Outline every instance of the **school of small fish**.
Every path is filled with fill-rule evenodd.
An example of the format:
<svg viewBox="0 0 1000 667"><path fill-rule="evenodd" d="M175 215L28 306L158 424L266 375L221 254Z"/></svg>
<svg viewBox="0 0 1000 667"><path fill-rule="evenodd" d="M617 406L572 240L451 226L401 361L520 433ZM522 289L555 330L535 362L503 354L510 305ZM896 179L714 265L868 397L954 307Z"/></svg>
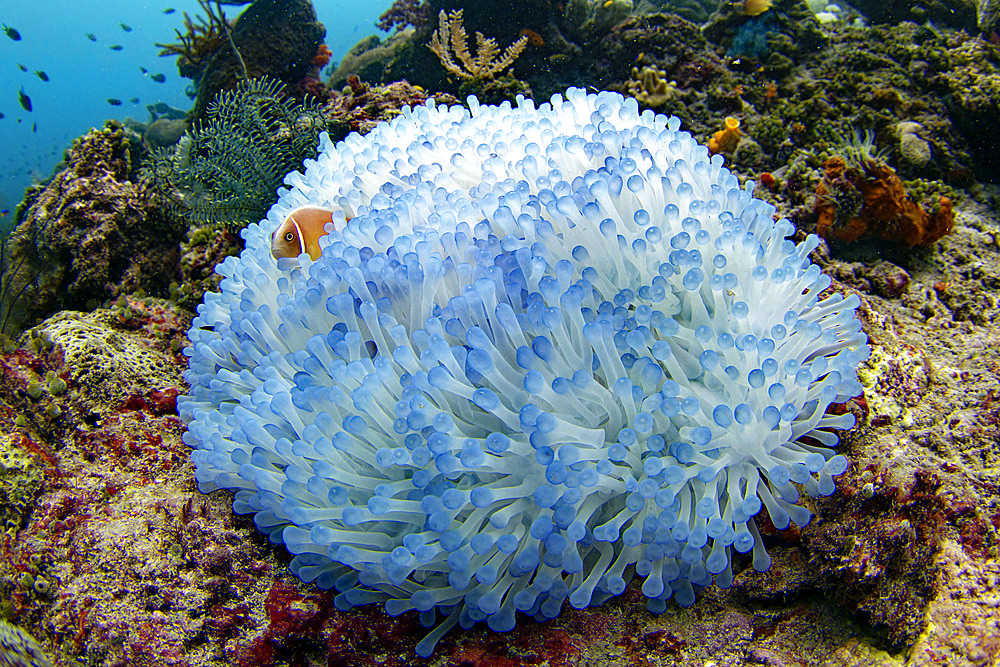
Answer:
<svg viewBox="0 0 1000 667"><path fill-rule="evenodd" d="M22 109L28 112L33 112L33 104L30 96L26 93L23 84L18 92L18 101ZM22 42L22 36L19 30L7 24L0 24L5 35L15 42ZM139 66L142 74L149 77L153 82L164 83L168 79L164 73L154 73L150 74L146 68ZM47 72L41 69L37 69L32 72L43 82L49 82L50 78ZM133 31L132 26L120 20L119 25L122 31L128 33ZM112 106L122 106L122 101L117 98L110 97L105 100ZM124 46L120 44L111 44L107 47L114 52L124 51ZM97 43L98 38L94 32L86 32L85 36L89 41ZM29 67L19 61L16 66L23 72L29 72ZM176 10L172 7L163 8L163 14L173 14ZM139 97L132 97L128 100L133 104L139 104ZM37 124L32 122L32 132L37 131ZM6 117L4 113L0 111L0 121Z"/></svg>

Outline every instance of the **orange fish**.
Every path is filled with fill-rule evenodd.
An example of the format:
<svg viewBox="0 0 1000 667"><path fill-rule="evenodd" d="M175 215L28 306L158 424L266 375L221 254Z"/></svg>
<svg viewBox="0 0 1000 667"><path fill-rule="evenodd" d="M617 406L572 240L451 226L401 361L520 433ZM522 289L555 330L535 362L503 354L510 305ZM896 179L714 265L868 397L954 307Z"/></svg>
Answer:
<svg viewBox="0 0 1000 667"><path fill-rule="evenodd" d="M271 253L276 259L284 257L297 257L303 253L307 253L313 261L317 260L322 252L318 243L319 238L329 233L324 227L331 222L335 210L315 205L306 205L293 210L272 234L271 245Z"/></svg>

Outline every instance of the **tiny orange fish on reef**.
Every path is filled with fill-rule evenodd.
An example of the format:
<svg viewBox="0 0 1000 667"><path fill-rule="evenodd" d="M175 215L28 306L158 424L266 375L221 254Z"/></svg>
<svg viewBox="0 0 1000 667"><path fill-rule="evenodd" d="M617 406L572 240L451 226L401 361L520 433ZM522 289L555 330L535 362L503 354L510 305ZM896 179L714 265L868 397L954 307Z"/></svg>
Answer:
<svg viewBox="0 0 1000 667"><path fill-rule="evenodd" d="M328 233L325 228L328 223L332 225L332 220L335 210L321 206L305 205L292 211L272 234L271 243L271 254L277 259L284 257L297 257L303 253L308 254L312 260L318 259L321 252L318 242L320 238Z"/></svg>
<svg viewBox="0 0 1000 667"><path fill-rule="evenodd" d="M752 17L762 14L772 8L773 4L773 0L744 0L741 2L732 3L740 9L744 15Z"/></svg>

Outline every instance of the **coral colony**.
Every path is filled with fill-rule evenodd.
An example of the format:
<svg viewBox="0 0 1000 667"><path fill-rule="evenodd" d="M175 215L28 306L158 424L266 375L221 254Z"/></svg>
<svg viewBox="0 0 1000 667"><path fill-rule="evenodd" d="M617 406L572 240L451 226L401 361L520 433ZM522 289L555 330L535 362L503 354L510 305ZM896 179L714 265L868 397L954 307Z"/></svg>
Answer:
<svg viewBox="0 0 1000 667"><path fill-rule="evenodd" d="M813 496L830 494L849 461L830 449L855 419L826 411L861 392L854 368L870 352L854 312L859 298L819 297L832 281L806 258L818 241L791 242L792 226L726 169L671 118L638 109L635 99L574 89L540 106L519 98L517 105L407 108L393 121L334 145L324 136L319 157L285 179L288 187L264 220L245 229L246 251L221 265L221 294L208 294L190 331L190 394L179 401L201 491L235 489L235 511L253 514L258 528L296 555L290 567L302 580L336 590L339 609L380 601L391 615L416 609L430 633L416 647L426 657L449 628L484 622L497 632L513 629L518 610L539 620L556 617L565 603L581 609L619 594L638 575L651 611L663 611L669 598L691 606L700 587L732 583L732 552L751 553L755 569L771 565L753 519L763 508L777 528L807 524L811 513L798 503L800 489ZM335 230L320 239L321 256L273 259L269 235L297 206L331 206Z"/></svg>

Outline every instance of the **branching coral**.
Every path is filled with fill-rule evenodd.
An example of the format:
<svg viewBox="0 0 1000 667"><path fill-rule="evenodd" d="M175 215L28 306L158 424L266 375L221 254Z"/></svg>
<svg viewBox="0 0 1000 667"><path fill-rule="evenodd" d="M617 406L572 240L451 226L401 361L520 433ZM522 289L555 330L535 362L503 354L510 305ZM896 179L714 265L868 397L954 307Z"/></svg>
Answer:
<svg viewBox="0 0 1000 667"><path fill-rule="evenodd" d="M463 9L458 9L447 13L442 10L439 15L439 27L433 34L428 48L435 53L447 71L461 79L483 81L492 79L512 65L522 52L528 43L528 37L524 34L501 53L495 39L484 37L480 32L476 31L476 56L472 56L468 48L468 37L463 24Z"/></svg>
<svg viewBox="0 0 1000 667"><path fill-rule="evenodd" d="M214 53L225 43L231 26L220 11L217 16L208 0L198 0L207 18L196 16L193 20L185 11L183 15L185 32L175 29L178 42L166 44L157 43L156 46L161 48L160 56L178 56L178 69L182 77L198 80Z"/></svg>
<svg viewBox="0 0 1000 667"><path fill-rule="evenodd" d="M308 101L302 105L284 97L284 85L277 81L264 77L239 83L235 91L222 91L210 106L205 121L183 136L176 146L156 152L145 165L157 191L195 223L202 224L241 226L260 219L277 198L276 192L286 172L301 167L303 160L315 156L319 134L327 127L322 112Z"/></svg>
<svg viewBox="0 0 1000 667"><path fill-rule="evenodd" d="M337 590L338 609L382 601L390 615L416 609L424 626L436 627L416 648L425 657L448 629L484 621L495 631L511 630L518 610L540 620L557 616L566 601L580 609L620 594L636 574L653 612L663 611L669 598L690 606L699 587L732 583L732 553L751 553L759 571L771 563L753 518L764 508L778 529L810 521L798 493L829 494L848 461L831 449L854 418L827 410L861 391L854 368L869 352L855 312L859 298L819 297L832 283L807 257L820 240L791 241L793 226L758 199L671 118L640 112L634 99L573 89L540 107L522 98L516 106L418 107L367 134L324 145L319 158L285 180L290 189L262 222L245 228L246 251L220 265L222 293L208 295L190 331L188 394L178 400L201 490L236 489L234 508L295 554L291 567L303 580ZM334 230L320 239L320 257L273 260L269 236L292 211L306 203L334 208Z"/></svg>

